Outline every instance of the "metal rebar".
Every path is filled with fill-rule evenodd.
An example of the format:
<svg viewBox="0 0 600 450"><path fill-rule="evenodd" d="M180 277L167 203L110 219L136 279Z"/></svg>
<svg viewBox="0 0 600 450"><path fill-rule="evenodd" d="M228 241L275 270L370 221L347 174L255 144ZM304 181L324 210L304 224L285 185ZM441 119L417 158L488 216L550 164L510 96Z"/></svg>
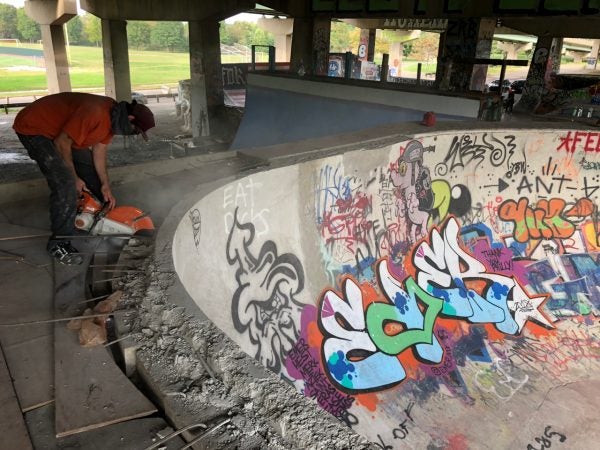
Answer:
<svg viewBox="0 0 600 450"><path fill-rule="evenodd" d="M122 337L106 343L105 342L104 347L107 347L114 344L126 339L130 337L131 335L132 334L128 334Z"/></svg>
<svg viewBox="0 0 600 450"><path fill-rule="evenodd" d="M90 298L82 301L79 301L75 304L89 303L87 302L99 300L106 298L110 296L110 294L105 294L107 295L103 295L95 297Z"/></svg>
<svg viewBox="0 0 600 450"><path fill-rule="evenodd" d="M202 423L198 423L196 424L192 424L180 429L173 432L157 442L146 448L143 450L152 450L158 448L168 441L184 432L194 428L202 427L206 429L206 425Z"/></svg>
<svg viewBox="0 0 600 450"><path fill-rule="evenodd" d="M106 282L114 281L118 280L122 280L123 277L115 277L113 278L112 278L100 280L93 281L92 283L95 284Z"/></svg>
<svg viewBox="0 0 600 450"><path fill-rule="evenodd" d="M0 238L0 241L19 240L22 239L39 238L44 237L48 237L51 235L49 234L40 234L38 235L30 235L20 236L4 237Z"/></svg>
<svg viewBox="0 0 600 450"><path fill-rule="evenodd" d="M208 435L230 422L231 422L231 419L226 419L226 420L222 422L214 427L206 431L199 436L195 438L186 445L179 450L185 450L190 448L195 444Z"/></svg>
<svg viewBox="0 0 600 450"><path fill-rule="evenodd" d="M0 323L0 327L12 327L32 325L39 324L45 324L52 323L61 322L79 319L86 319L90 318L103 317L115 314L117 311L106 313L101 313L86 315L74 316L63 318L53 319L49 319L33 321L16 323Z"/></svg>

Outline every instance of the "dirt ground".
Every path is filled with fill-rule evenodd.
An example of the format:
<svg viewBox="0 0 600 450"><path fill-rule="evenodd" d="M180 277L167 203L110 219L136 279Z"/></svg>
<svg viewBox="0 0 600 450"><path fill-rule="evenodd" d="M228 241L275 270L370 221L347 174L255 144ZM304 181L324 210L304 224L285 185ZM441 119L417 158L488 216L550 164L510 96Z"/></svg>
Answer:
<svg viewBox="0 0 600 450"><path fill-rule="evenodd" d="M215 126L216 132L216 138L192 141L191 133L183 131L183 119L176 117L175 102L170 98L162 98L158 99L150 97L148 107L153 111L156 121L156 127L148 131L149 141L145 142L140 136L134 137L115 136L108 153L108 167L122 166L156 160L171 159L206 152L222 151L227 149L235 133L236 126L241 116L240 110L235 108L227 108L218 115L223 120L218 120ZM30 159L18 139L12 128L13 123L18 110L14 109L7 114L0 112L0 183L10 183L43 177L35 162Z"/></svg>

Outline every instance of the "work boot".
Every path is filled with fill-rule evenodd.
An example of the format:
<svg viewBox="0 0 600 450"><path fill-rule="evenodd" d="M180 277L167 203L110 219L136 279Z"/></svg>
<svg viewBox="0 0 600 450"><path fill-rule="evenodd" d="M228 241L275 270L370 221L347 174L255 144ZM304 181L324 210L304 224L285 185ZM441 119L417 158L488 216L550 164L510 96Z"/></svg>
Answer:
<svg viewBox="0 0 600 450"><path fill-rule="evenodd" d="M80 265L83 261L83 257L79 254L78 250L71 245L70 241L66 240L50 240L48 244L47 249L50 255L56 259L60 263L66 265Z"/></svg>

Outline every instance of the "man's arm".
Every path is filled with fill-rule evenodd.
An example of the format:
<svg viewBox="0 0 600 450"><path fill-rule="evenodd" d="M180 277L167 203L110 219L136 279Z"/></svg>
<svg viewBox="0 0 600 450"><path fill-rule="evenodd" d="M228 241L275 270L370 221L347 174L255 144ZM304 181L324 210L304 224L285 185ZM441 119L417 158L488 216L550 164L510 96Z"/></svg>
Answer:
<svg viewBox="0 0 600 450"><path fill-rule="evenodd" d="M58 152L65 162L67 166L72 173L76 181L76 188L78 195L86 187L85 183L82 179L77 176L73 162L72 155L72 140L65 132L61 132L58 137L53 140L54 144Z"/></svg>
<svg viewBox="0 0 600 450"><path fill-rule="evenodd" d="M109 209L113 209L116 204L116 200L112 194L109 181L106 162L108 146L105 144L100 143L92 145L93 158L95 169L101 183L101 191L104 198L103 200L108 203Z"/></svg>

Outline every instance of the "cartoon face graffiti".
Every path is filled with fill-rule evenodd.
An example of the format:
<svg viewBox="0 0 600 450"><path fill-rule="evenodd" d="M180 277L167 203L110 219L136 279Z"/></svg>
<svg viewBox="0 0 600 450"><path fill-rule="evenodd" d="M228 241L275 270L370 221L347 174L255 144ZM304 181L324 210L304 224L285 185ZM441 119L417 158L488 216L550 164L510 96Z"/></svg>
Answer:
<svg viewBox="0 0 600 450"><path fill-rule="evenodd" d="M426 233L429 214L434 202L433 192L431 188L432 183L429 169L423 166L423 147L421 143L413 140L407 144L402 155L397 159L396 170L392 170L391 175L392 182L398 189L396 196L399 200L399 209L404 210L409 224L411 242L415 242Z"/></svg>
<svg viewBox="0 0 600 450"><path fill-rule="evenodd" d="M274 241L266 241L258 252L254 252L252 246L254 240L255 230L252 223L239 224L236 210L232 227L227 244L227 259L229 264L233 266L237 265L236 278L238 285L232 300L232 317L236 330L241 333L248 333L251 343L257 347L255 356L263 365L276 372L282 371L282 362L286 355L298 338L298 331L296 327L300 311L300 306L295 297L304 288L304 274L302 266L297 257L289 253L279 255Z"/></svg>

